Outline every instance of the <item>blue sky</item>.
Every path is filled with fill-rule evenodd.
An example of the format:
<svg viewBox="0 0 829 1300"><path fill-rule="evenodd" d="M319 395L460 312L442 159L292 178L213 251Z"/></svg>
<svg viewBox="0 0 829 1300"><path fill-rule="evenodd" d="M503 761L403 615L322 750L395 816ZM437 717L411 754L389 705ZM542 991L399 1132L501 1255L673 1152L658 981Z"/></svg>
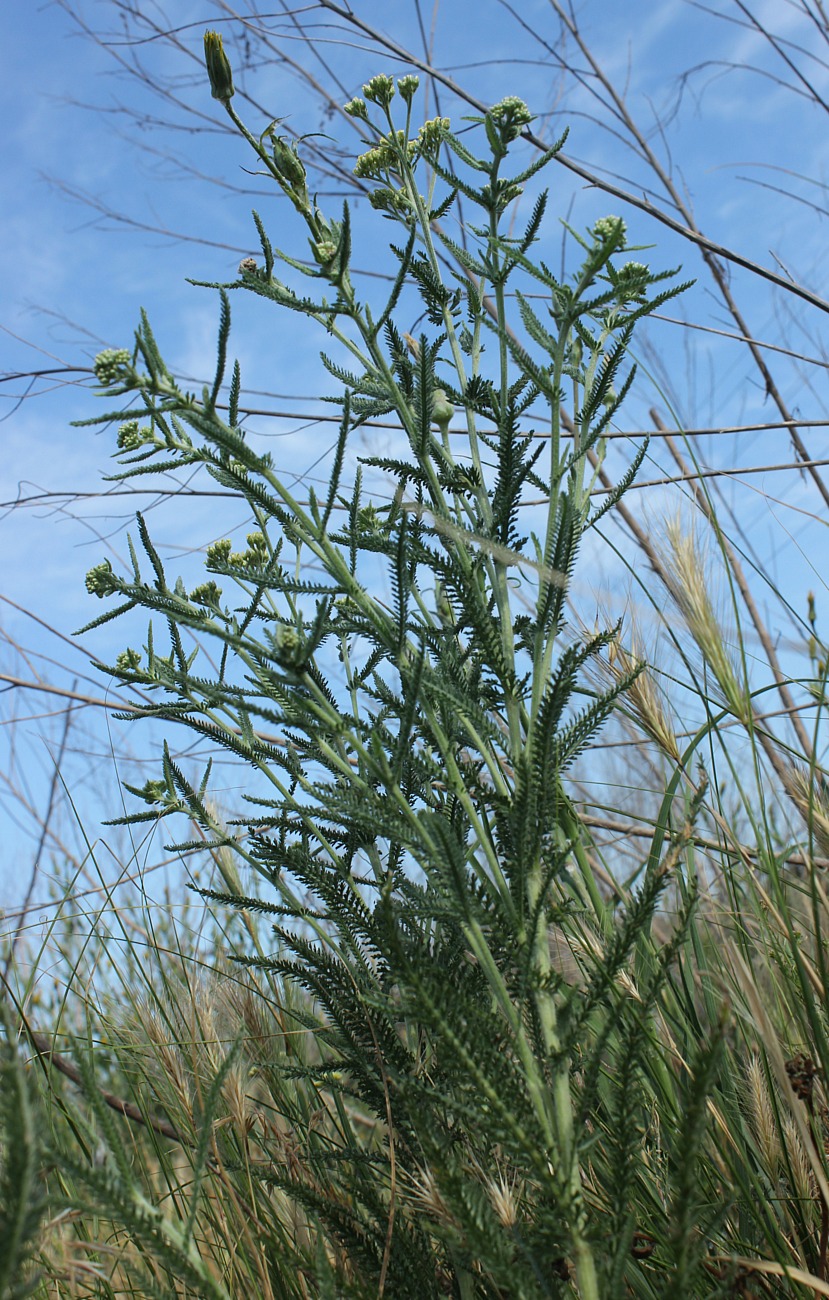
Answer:
<svg viewBox="0 0 829 1300"><path fill-rule="evenodd" d="M2 584L0 673L102 699L110 689L87 661L122 648L127 633L117 629L67 641L93 615L83 576L105 553L120 564L136 499L99 496L111 464L114 433L72 428L71 421L98 413L87 368L100 347L129 345L141 305L147 308L170 365L185 376L205 378L213 363L216 297L185 280L231 278L241 256L255 251L249 208L256 203L279 244L303 257L306 237L293 213L255 176L245 143L228 133L201 68L203 29L220 23L237 70L238 106L254 132L278 114L297 132L326 132L356 150L359 141L349 120L328 115L279 54L304 64L341 104L375 71L408 71L308 5L302 19L315 23L311 49L287 16L254 22L273 31L271 61L244 66L244 27L219 3L146 5L145 13L164 30L175 25L177 48L145 31L139 44L127 39L116 2L23 5L7 33L0 150L5 186L0 272L4 286L0 370L10 373L71 366L78 372L2 384ZM824 213L829 134L820 98L829 94L822 49L799 5L762 0L751 11L777 33L812 93L727 0L704 9L685 0L583 0L577 11L589 45L711 237L827 296ZM634 193L653 186L653 178L589 94L585 56L558 41L548 3L524 3L513 12L497 0L445 0L436 10L434 63L490 104L508 92L524 96L552 137L569 124L568 155ZM742 344L657 321L639 352L643 370L625 427L646 428L651 404L693 426L753 423L776 418ZM331 382L318 365L319 337L236 295L234 344L245 382L268 408L297 414L257 425L260 436L272 438L286 472L300 479L324 472L317 463L331 442L331 426L308 421ZM825 603L825 508L802 475L747 475L721 487L763 570L776 579L801 614L811 587ZM0 789L0 817L7 821L5 861L0 862L0 904L14 904L28 875L64 724L61 697L12 688L0 696L4 737L0 765L15 788ZM119 810L118 753L152 764L158 737L117 726L99 708L79 706L72 716L65 762L84 832L75 824L63 790L55 792L67 845L106 836L100 821ZM543 182L552 186L546 256L561 258L561 216L581 229L606 212L622 211L633 241L655 245L642 259L698 277L698 285L666 312L707 328L734 332L698 255L656 222L582 185L556 165ZM786 399L804 419L826 416L826 317L734 267L731 282L756 336L810 356L808 365L774 354ZM164 552L189 572L205 544L231 531L212 498L155 502L145 496L153 531ZM748 467L792 460L786 433L700 440L699 452L711 466ZM353 11L407 48L423 52L415 5L354 2ZM620 570L605 551L585 567L584 600L628 601ZM358 204L355 266L375 269L388 230ZM173 79L179 107L165 102L125 70L137 57L153 77ZM638 503L652 527L679 501L674 488L654 488ZM676 471L663 450L655 445L644 478ZM794 654L800 631L775 613L774 629ZM825 455L825 430L806 432L812 456ZM440 108L455 120L465 111L443 90ZM83 32L73 13L94 32L110 32L104 43ZM546 54L525 27L535 28L551 48ZM555 65L559 53L572 69L564 76ZM422 6L427 31L434 11Z"/></svg>

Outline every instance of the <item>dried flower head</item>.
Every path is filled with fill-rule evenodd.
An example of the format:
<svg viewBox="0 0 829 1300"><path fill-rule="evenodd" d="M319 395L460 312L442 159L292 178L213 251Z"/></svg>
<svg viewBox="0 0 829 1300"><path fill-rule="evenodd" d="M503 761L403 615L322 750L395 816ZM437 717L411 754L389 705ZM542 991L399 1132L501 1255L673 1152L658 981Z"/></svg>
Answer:
<svg viewBox="0 0 829 1300"><path fill-rule="evenodd" d="M818 1073L818 1068L812 1058L799 1053L785 1062L785 1068L795 1095L808 1104L812 1102L814 1090L814 1083L815 1077Z"/></svg>

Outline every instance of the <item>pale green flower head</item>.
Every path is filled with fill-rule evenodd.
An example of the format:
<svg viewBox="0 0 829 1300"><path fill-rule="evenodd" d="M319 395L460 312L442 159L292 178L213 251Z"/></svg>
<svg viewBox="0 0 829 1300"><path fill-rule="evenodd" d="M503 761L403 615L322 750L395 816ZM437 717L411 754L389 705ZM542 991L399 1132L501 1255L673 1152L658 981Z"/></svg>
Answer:
<svg viewBox="0 0 829 1300"><path fill-rule="evenodd" d="M388 161L388 152L382 147L376 147L359 156L353 169L354 175L362 179L379 178L386 169Z"/></svg>
<svg viewBox="0 0 829 1300"><path fill-rule="evenodd" d="M422 153L429 152L440 145L450 129L450 119L445 117L429 119L423 123L418 134L417 143Z"/></svg>
<svg viewBox="0 0 829 1300"><path fill-rule="evenodd" d="M403 77L398 79L397 84L398 91L406 103L410 104L419 86L419 78L413 74L408 74Z"/></svg>
<svg viewBox="0 0 829 1300"><path fill-rule="evenodd" d="M246 540L252 553L266 558L268 554L268 549L267 540L262 532L257 530L252 532L247 535Z"/></svg>
<svg viewBox="0 0 829 1300"><path fill-rule="evenodd" d="M112 387L126 377L125 373L131 362L131 353L126 349L106 349L96 356L93 364L96 377L103 387Z"/></svg>
<svg viewBox="0 0 829 1300"><path fill-rule="evenodd" d="M363 86L363 93L366 99L382 108L388 108L395 93L395 87L393 78L386 74L378 74Z"/></svg>
<svg viewBox="0 0 829 1300"><path fill-rule="evenodd" d="M139 427L138 421L127 421L120 426L117 437L117 445L119 450L127 452L136 451L149 442L153 441L152 430L148 427Z"/></svg>
<svg viewBox="0 0 829 1300"><path fill-rule="evenodd" d="M222 36L213 30L204 33L204 47L205 61L211 88L212 97L223 103L227 104L234 94L234 90L231 67L223 48Z"/></svg>
<svg viewBox="0 0 829 1300"><path fill-rule="evenodd" d="M612 243L619 248L623 248L625 244L627 231L625 222L622 218L612 215L597 220L594 225L593 230L594 237L603 243Z"/></svg>
<svg viewBox="0 0 829 1300"><path fill-rule="evenodd" d="M300 668L305 657L305 639L299 629L294 626L280 623L275 629L272 642L275 656L282 667L288 669Z"/></svg>
<svg viewBox="0 0 829 1300"><path fill-rule="evenodd" d="M369 191L368 199L371 206L377 210L403 217L407 220L411 219L412 209L412 204L408 196L403 189L395 190L385 186Z"/></svg>
<svg viewBox="0 0 829 1300"><path fill-rule="evenodd" d="M344 105L344 112L352 117L368 121L367 105L364 99L356 97Z"/></svg>
<svg viewBox="0 0 829 1300"><path fill-rule="evenodd" d="M312 243L312 247L315 259L320 265L325 266L331 263L335 257L337 252L337 246L332 240L323 240L318 242Z"/></svg>
<svg viewBox="0 0 829 1300"><path fill-rule="evenodd" d="M634 261L629 261L620 268L618 273L620 277L628 279L643 279L647 277L649 273L649 269L647 265Z"/></svg>
<svg viewBox="0 0 829 1300"><path fill-rule="evenodd" d="M516 139L523 129L534 120L534 116L530 111L525 101L516 96L507 96L491 108L488 114L500 132L503 140L508 143Z"/></svg>
<svg viewBox="0 0 829 1300"><path fill-rule="evenodd" d="M116 668L123 671L134 671L140 666L141 656L140 652L128 647L126 650L119 653L116 659Z"/></svg>
<svg viewBox="0 0 829 1300"><path fill-rule="evenodd" d="M115 593L118 589L118 583L109 560L106 559L88 571L85 581L86 589L90 594L102 599Z"/></svg>
<svg viewBox="0 0 829 1300"><path fill-rule="evenodd" d="M208 568L223 567L227 567L232 549L232 542L228 539L221 539L207 547L206 562Z"/></svg>
<svg viewBox="0 0 829 1300"><path fill-rule="evenodd" d="M213 580L200 584L190 594L190 600L197 605L218 607L221 597L222 591Z"/></svg>
<svg viewBox="0 0 829 1300"><path fill-rule="evenodd" d="M616 274L616 285L618 293L628 299L642 300L649 283L650 272L648 266L635 261L629 261L619 268Z"/></svg>
<svg viewBox="0 0 829 1300"><path fill-rule="evenodd" d="M354 169L354 174L361 178L371 178L378 179L384 177L388 171L400 172L400 157L392 141L394 137L401 152L405 149L408 157L412 161L417 145L414 141L406 142L404 131L398 129L393 138L391 135L382 139L378 144L357 159Z"/></svg>

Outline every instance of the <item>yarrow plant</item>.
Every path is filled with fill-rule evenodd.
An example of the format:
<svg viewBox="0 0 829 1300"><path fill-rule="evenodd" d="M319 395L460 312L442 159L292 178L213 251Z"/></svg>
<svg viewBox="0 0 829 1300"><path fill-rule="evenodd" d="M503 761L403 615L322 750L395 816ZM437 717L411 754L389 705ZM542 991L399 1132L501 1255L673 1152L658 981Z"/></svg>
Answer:
<svg viewBox="0 0 829 1300"><path fill-rule="evenodd" d="M504 216L561 148L561 139L521 171L507 173L510 151L534 118L514 96L465 121L481 130L481 154L442 117L413 129L418 77L375 76L346 107L371 137L354 171L371 184L371 203L403 230L392 291L378 308L358 299L351 276L352 226L348 205L335 220L311 196L300 152L270 125L257 137L233 110L233 76L218 34L207 33L204 53L212 92L308 229L310 263L276 250L254 212L262 258L244 258L234 282L221 284L217 369L199 397L181 390L143 314L134 349L102 352L95 366L109 409L90 423L118 421L119 478L195 466L248 503L252 525L244 551L222 538L207 550L207 578L191 590L169 576L141 515L127 574L103 560L86 577L90 594L116 602L89 629L141 609L153 616L142 651L127 648L106 672L153 695L130 714L173 722L243 759L258 776L250 813L226 829L209 803L209 769L195 786L165 749L160 777L129 790L147 805L127 820L150 821L180 813L199 825L200 839L177 847L231 851L262 877L264 897L205 891L214 902L272 918L274 951L239 959L304 992L300 1022L314 1032L317 1056L286 1067L328 1115L295 1132L296 1159L262 1167L313 1228L295 1239L296 1260L314 1295L473 1296L662 1295L666 1278L705 1278L706 1248L688 1197L705 1131L705 1091L719 1051L716 1034L683 1073L684 1105L663 1115L650 1072L654 1014L694 904L688 889L670 941L650 943L652 919L688 844L701 790L672 842L656 835L637 894L607 896L594 873L589 836L566 789L567 774L641 671L632 659L605 690L586 689L584 671L618 636L614 627L585 638L568 620L568 593L583 538L633 481L646 450L641 447L617 491L592 506L606 435L635 377L627 353L636 324L684 288L627 256L626 225L611 215L578 236L583 260L567 279L532 257L548 201L541 192L520 235L503 233ZM322 362L342 386L340 427L327 490L304 505L243 428L241 367L234 362L226 389L231 292L251 292L320 325L335 351ZM383 415L400 424L403 452L360 458L352 483L344 481L356 430ZM414 339L397 322L413 289L427 327ZM183 630L219 647L217 670L184 649ZM478 214L461 240L445 229L460 199ZM368 499L362 476L368 466L386 476L388 497ZM660 1196L642 1195L641 1168L660 1160ZM280 262L310 281L300 296L278 273ZM540 526L529 527L528 493L545 501Z"/></svg>

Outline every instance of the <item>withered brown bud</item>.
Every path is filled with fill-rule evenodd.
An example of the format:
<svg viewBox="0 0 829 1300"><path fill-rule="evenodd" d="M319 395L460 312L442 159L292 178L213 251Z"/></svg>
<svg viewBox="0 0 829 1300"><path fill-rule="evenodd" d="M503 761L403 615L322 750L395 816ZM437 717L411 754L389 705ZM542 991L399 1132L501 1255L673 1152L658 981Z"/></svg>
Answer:
<svg viewBox="0 0 829 1300"><path fill-rule="evenodd" d="M818 1072L818 1068L812 1058L800 1053L785 1062L785 1068L796 1096L808 1104L812 1100L815 1076Z"/></svg>

